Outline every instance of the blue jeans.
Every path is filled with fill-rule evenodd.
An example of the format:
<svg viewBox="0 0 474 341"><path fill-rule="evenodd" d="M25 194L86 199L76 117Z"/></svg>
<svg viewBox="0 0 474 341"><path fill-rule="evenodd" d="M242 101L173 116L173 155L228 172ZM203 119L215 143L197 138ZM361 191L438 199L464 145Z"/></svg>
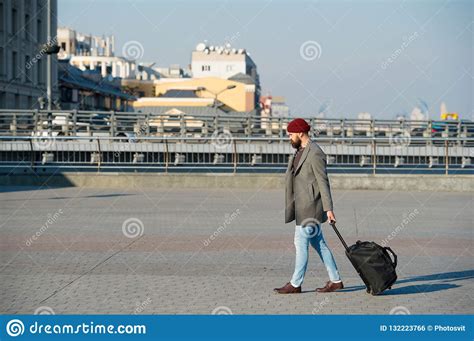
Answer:
<svg viewBox="0 0 474 341"><path fill-rule="evenodd" d="M309 243L317 251L327 270L331 282L340 282L341 280L334 258L324 239L321 227L321 225L307 226L303 227L299 225L296 225L295 230L294 243L296 250L295 270L290 282L293 287L299 287L303 282L308 262L308 255Z"/></svg>

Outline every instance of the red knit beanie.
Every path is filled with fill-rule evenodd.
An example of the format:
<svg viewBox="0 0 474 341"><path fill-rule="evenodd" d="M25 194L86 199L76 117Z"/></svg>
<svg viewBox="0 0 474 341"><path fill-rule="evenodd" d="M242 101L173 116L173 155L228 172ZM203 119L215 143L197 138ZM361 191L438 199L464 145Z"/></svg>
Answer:
<svg viewBox="0 0 474 341"><path fill-rule="evenodd" d="M310 126L308 124L304 119L300 118L296 118L289 123L287 127L287 132L292 133L298 133L307 132L310 130Z"/></svg>

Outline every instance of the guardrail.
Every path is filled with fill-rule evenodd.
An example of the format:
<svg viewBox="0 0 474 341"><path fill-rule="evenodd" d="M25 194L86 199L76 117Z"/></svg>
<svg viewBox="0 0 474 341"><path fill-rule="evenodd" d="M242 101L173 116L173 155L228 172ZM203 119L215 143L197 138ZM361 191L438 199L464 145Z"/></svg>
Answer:
<svg viewBox="0 0 474 341"><path fill-rule="evenodd" d="M236 137L275 137L284 138L287 125L292 117L265 117L260 115L238 114L215 115L209 109L209 114L196 116L191 116L183 113L169 114L163 114L140 112L116 112L64 110L47 111L43 110L4 110L0 111L0 135L7 136L98 136L121 137L135 135L141 136L174 137L206 137L223 130L227 131ZM373 120L351 119L325 119L313 117L307 119L312 128L310 136L341 137L394 137L402 135L427 138L440 137L449 137L470 138L474 137L474 121L449 121Z"/></svg>
<svg viewBox="0 0 474 341"><path fill-rule="evenodd" d="M275 138L243 138L222 134L209 138L169 137L165 138L141 136L130 138L100 136L96 137L73 137L57 136L53 137L9 136L0 137L0 167L6 172L27 168L44 170L49 169L108 171L213 171L282 172L286 170L289 157L294 151L287 139ZM458 138L411 138L396 140L389 138L345 138L321 137L316 139L327 155L328 170L336 172L362 172L371 173L396 172L453 173L474 174L474 169L471 163L474 139Z"/></svg>

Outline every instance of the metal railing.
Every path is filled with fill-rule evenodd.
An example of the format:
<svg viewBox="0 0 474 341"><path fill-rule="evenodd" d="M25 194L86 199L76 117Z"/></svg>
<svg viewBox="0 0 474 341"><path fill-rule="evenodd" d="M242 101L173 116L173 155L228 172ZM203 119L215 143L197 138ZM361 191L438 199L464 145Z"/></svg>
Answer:
<svg viewBox="0 0 474 341"><path fill-rule="evenodd" d="M120 137L132 136L179 137L209 137L221 131L227 131L235 137L275 137L284 138L287 125L292 117L268 117L244 114L215 115L209 108L209 114L194 116L183 114L162 114L141 112L91 111L83 111L71 110L67 111L23 110L0 110L0 135L7 136L97 136ZM402 135L426 138L441 137L474 138L474 121L441 121L379 120L306 118L311 126L311 136L350 138L355 137L396 137Z"/></svg>
<svg viewBox="0 0 474 341"><path fill-rule="evenodd" d="M0 136L0 166L4 173L27 168L44 170L48 169L113 171L217 171L280 172L285 171L290 156L294 151L287 138L255 138L236 137L223 133L212 137L168 137L164 138L139 136L128 138L99 136L95 137L47 136ZM457 173L474 174L474 169L471 162L473 154L472 139L462 138L411 138L396 140L384 137L354 137L350 138L320 137L315 139L327 155L328 170L336 172L358 172L375 173L392 172Z"/></svg>

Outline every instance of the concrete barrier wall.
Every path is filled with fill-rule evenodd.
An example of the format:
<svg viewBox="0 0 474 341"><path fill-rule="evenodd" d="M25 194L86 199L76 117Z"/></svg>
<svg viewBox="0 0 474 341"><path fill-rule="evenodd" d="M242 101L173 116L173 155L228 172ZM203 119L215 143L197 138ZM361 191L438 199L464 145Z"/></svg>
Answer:
<svg viewBox="0 0 474 341"><path fill-rule="evenodd" d="M132 187L145 188L241 188L284 189L284 174L176 174L171 173L137 174L111 173L71 173L51 175L17 174L0 176L0 186L39 186L46 185L52 187L68 187L72 186L79 187L102 188L128 188ZM330 174L330 181L333 189L393 190L450 191L468 192L473 190L474 176L468 175L390 175L344 174Z"/></svg>

